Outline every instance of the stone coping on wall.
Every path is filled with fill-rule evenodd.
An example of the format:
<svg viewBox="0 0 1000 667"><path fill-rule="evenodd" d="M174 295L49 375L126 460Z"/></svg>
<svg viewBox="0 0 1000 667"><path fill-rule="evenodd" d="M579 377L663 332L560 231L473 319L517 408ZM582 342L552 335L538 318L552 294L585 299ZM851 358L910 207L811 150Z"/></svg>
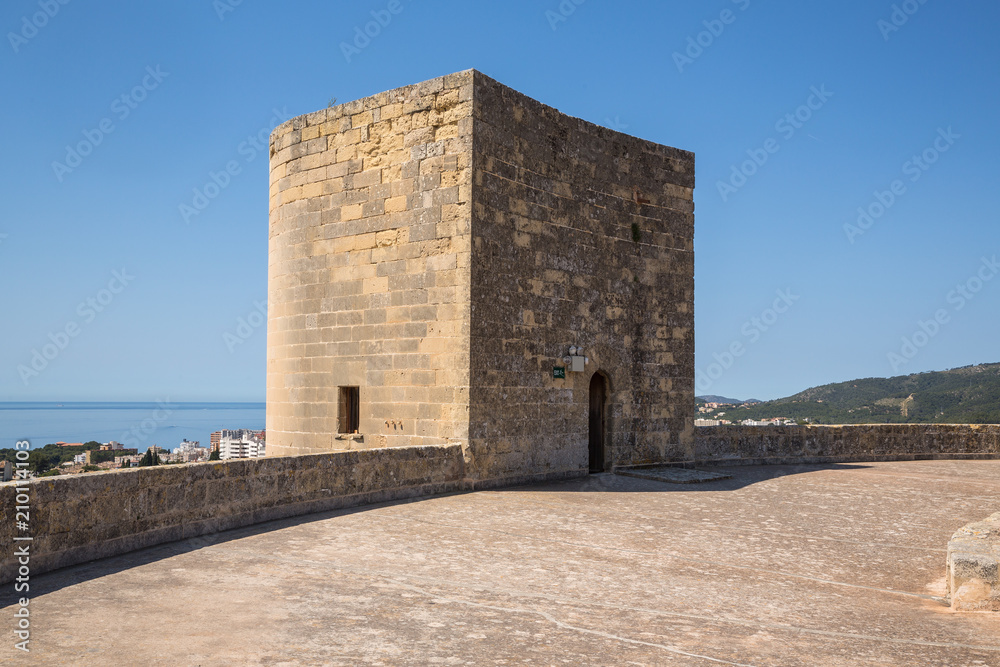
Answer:
<svg viewBox="0 0 1000 667"><path fill-rule="evenodd" d="M955 532L948 544L947 555L947 583L952 608L961 611L1000 611L1000 511L980 521L969 524Z"/></svg>
<svg viewBox="0 0 1000 667"><path fill-rule="evenodd" d="M446 445L357 450L298 456L231 460L139 468L39 478L19 486L14 482L0 483L0 583L12 582L20 567L15 549L30 544L30 573L34 574L160 544L296 515L468 489L461 444ZM28 531L18 530L16 513L17 494L27 490ZM13 540L16 536L32 536L31 542Z"/></svg>

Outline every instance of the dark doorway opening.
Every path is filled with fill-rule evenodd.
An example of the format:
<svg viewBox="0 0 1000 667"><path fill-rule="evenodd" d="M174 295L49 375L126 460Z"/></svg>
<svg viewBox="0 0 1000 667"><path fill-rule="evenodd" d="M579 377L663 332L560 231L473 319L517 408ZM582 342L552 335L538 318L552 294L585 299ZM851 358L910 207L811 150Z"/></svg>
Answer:
<svg viewBox="0 0 1000 667"><path fill-rule="evenodd" d="M601 373L595 373L590 383L589 434L589 471L593 473L604 472L606 468L606 407L607 385L605 378Z"/></svg>

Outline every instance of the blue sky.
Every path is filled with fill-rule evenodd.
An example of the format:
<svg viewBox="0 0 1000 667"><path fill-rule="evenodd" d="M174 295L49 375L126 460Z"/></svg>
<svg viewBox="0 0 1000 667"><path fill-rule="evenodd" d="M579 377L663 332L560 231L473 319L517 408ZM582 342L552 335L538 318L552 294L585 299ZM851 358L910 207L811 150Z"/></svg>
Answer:
<svg viewBox="0 0 1000 667"><path fill-rule="evenodd" d="M257 314L266 295L268 162L253 141L290 116L472 67L571 115L696 153L696 339L699 392L771 399L827 382L1000 361L997 340L1000 288L991 259L1000 254L997 109L1000 105L1000 7L994 3L899 2L847 1L836 3L765 3L758 0L695 2L427 2L382 0L346 3L311 1L71 2L10 0L0 10L0 65L8 93L2 111L9 157L0 164L6 194L0 224L0 305L4 317L0 364L0 400L263 400L266 334ZM348 59L341 48L374 18L392 19ZM232 162L239 173L210 184ZM877 214L858 227L859 207ZM180 206L204 207L185 219ZM82 141L84 156L66 154Z"/></svg>

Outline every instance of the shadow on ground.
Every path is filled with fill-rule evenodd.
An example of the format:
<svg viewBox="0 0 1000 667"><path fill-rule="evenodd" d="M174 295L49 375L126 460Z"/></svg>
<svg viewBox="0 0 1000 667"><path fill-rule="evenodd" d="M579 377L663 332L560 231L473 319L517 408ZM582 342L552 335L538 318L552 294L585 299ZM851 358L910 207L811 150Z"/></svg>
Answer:
<svg viewBox="0 0 1000 667"><path fill-rule="evenodd" d="M697 470L724 474L730 478L696 483L673 483L657 480L637 478L620 474L602 473L566 480L498 488L497 492L523 491L529 488L533 491L629 493L710 492L733 491L755 484L788 476L823 471L846 471L866 469L872 467L864 464L793 464L789 465L747 466L699 466Z"/></svg>

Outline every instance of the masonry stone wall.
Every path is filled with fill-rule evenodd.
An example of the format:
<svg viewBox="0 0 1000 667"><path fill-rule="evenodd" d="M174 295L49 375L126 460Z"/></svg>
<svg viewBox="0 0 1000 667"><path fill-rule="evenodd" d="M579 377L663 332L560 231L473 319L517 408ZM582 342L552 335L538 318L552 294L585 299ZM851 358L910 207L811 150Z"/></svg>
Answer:
<svg viewBox="0 0 1000 667"><path fill-rule="evenodd" d="M363 447L386 447L453 442L468 436L468 362L472 105L472 72L465 72L394 90L292 119L274 130L271 140L267 409L268 455L291 455ZM342 385L360 388L360 440L345 440L337 403Z"/></svg>
<svg viewBox="0 0 1000 667"><path fill-rule="evenodd" d="M948 544L946 560L946 579L951 608L960 611L987 611L1000 612L1000 511L982 520L968 524L955 532Z"/></svg>
<svg viewBox="0 0 1000 667"><path fill-rule="evenodd" d="M46 571L180 539L199 537L208 545L220 531L291 516L391 500L495 486L495 478L483 478L460 444L447 445L372 449L308 455L222 461L98 472L34 479L23 487L10 482L0 484L0 584L12 581L18 570L15 536L31 536L29 571L35 576ZM735 465L781 463L818 463L935 458L1000 458L1000 426L930 425L882 425L827 427L728 427L700 428L690 459L679 455L669 462L681 465ZM18 493L26 491L28 510L28 531L17 528Z"/></svg>
<svg viewBox="0 0 1000 667"><path fill-rule="evenodd" d="M267 398L268 455L416 444L463 443L472 479L501 481L585 474L588 468L588 398L590 377L599 372L609 383L607 465L654 462L689 451L693 434L693 154L630 137L562 114L471 69L290 120L272 133ZM345 438L339 387L360 387L359 437ZM590 360L585 370L557 380L552 373L572 345L582 346Z"/></svg>
<svg viewBox="0 0 1000 667"><path fill-rule="evenodd" d="M694 373L693 300L694 154L648 142L561 113L476 72L474 89L470 411L469 456L475 477L505 479L588 471L589 392L592 375L602 373L609 383L606 465L653 463L688 453L693 435ZM567 372L565 380L552 377L570 346L582 346L589 361L583 372Z"/></svg>
<svg viewBox="0 0 1000 667"><path fill-rule="evenodd" d="M733 465L750 465L792 463L809 463L975 457L1000 457L1000 425L881 424L875 425L752 427L736 426L696 427L695 447L689 456L672 459L672 463L688 462Z"/></svg>
<svg viewBox="0 0 1000 667"><path fill-rule="evenodd" d="M246 459L129 469L35 479L21 487L12 482L0 484L0 583L14 580L19 567L14 548L30 545L29 574L36 575L53 569L180 539L211 535L224 530L307 513L467 488L460 445L433 447L404 447L289 457ZM19 492L27 495L28 531L16 528L15 514ZM12 539L25 535L33 537L30 543Z"/></svg>

